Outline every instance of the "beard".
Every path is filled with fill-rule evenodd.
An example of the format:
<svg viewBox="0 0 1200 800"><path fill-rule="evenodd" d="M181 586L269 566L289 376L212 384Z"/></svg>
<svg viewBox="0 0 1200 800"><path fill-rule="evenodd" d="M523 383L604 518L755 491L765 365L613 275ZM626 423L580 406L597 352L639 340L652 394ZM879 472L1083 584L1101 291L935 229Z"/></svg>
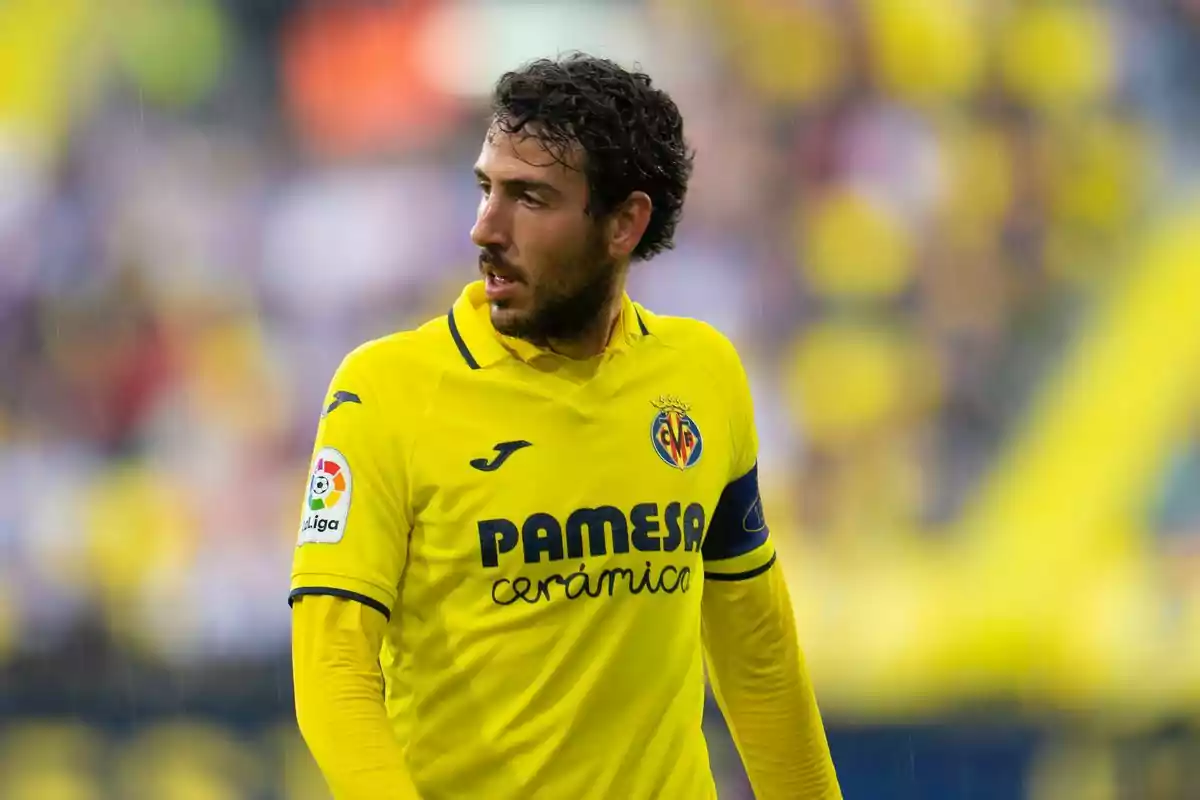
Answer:
<svg viewBox="0 0 1200 800"><path fill-rule="evenodd" d="M493 316L493 326L501 334L540 344L553 340L567 341L577 339L600 323L614 292L619 273L614 262L607 258L599 242L591 242L572 267L555 269L554 273L570 272L570 282L540 282L533 286L531 306L527 312L520 314ZM497 310L507 310L503 304L497 304Z"/></svg>

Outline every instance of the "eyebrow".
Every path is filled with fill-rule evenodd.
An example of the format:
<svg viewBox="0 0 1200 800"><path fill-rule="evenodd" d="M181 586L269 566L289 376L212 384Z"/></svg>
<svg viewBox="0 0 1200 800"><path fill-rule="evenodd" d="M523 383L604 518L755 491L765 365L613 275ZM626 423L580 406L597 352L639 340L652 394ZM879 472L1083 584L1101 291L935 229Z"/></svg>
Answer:
<svg viewBox="0 0 1200 800"><path fill-rule="evenodd" d="M478 180L490 183L498 183L507 188L519 190L529 190L538 191L558 196L562 193L550 183L528 179L508 179L493 181L480 167L476 166L473 171Z"/></svg>

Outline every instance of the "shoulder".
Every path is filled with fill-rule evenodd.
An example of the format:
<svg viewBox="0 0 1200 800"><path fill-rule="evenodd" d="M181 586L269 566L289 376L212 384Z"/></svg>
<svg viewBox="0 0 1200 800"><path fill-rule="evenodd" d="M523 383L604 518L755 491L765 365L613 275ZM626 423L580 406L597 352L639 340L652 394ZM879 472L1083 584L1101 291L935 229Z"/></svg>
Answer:
<svg viewBox="0 0 1200 800"><path fill-rule="evenodd" d="M742 370L741 360L736 348L727 336L709 323L691 318L655 314L639 306L639 312L643 317L648 331L663 345L711 366L718 371L738 373Z"/></svg>
<svg viewBox="0 0 1200 800"><path fill-rule="evenodd" d="M461 360L450 333L447 316L441 315L414 328L396 332L362 343L349 352L342 361L344 367L358 371L389 373L399 368L411 374L413 370L423 373L431 373L443 370Z"/></svg>
<svg viewBox="0 0 1200 800"><path fill-rule="evenodd" d="M344 357L338 369L339 378L369 385L375 390L392 398L404 397L412 401L432 394L444 373L462 362L449 332L447 317L443 315L412 329L399 331L359 344Z"/></svg>

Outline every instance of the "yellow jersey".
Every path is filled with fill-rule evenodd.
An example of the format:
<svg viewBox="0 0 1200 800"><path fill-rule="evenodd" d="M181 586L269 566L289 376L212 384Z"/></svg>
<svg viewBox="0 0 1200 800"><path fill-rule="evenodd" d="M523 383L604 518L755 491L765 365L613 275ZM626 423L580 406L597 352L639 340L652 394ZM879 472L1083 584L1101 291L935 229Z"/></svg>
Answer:
<svg viewBox="0 0 1200 800"><path fill-rule="evenodd" d="M749 579L770 569L776 559L758 499L755 432L748 382L733 346L713 328L698 321L654 315L626 297L608 348L590 360L572 360L494 331L482 283L472 283L445 317L362 346L345 358L332 381L317 436L291 581L291 598L318 593L352 598L390 618L379 662L385 678L386 707L421 798L560 799L714 798L716 794L702 729L705 688L701 611L705 582Z"/></svg>

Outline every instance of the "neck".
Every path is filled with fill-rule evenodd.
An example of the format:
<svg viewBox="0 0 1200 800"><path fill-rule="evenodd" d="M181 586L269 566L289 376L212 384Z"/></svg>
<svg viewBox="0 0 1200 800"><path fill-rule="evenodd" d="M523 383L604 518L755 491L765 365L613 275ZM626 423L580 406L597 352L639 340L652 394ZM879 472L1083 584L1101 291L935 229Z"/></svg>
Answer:
<svg viewBox="0 0 1200 800"><path fill-rule="evenodd" d="M610 340L622 312L625 287L623 278L614 281L612 294L608 299L601 314L597 315L595 322L579 335L570 339L551 339L546 344L554 352L572 359L587 359L602 353Z"/></svg>

